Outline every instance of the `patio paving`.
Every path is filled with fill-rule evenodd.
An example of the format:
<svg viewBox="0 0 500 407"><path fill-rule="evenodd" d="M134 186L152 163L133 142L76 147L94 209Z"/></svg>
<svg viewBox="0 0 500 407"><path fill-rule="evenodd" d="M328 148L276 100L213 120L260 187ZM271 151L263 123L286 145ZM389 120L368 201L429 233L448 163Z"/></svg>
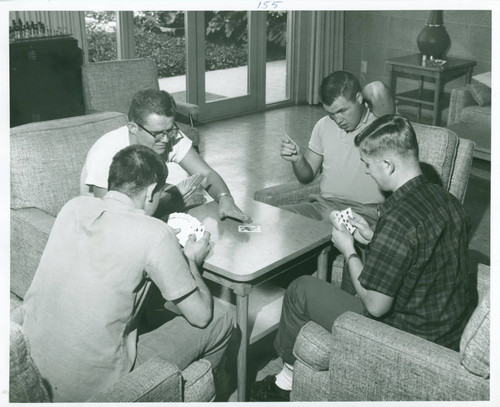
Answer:
<svg viewBox="0 0 500 407"><path fill-rule="evenodd" d="M205 83L206 81L206 100L211 101L219 99L241 96L247 94L247 66L246 66L206 72ZM286 60L266 62L266 103L268 104L286 100ZM185 101L186 81L186 75L172 77L159 79L160 89L165 90L174 95L177 100Z"/></svg>

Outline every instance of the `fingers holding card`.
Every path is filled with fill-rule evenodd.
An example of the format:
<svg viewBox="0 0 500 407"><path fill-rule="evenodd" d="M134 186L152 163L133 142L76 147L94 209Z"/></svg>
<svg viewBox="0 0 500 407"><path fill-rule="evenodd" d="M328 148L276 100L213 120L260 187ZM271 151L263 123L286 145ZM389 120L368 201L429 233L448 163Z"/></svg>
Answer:
<svg viewBox="0 0 500 407"><path fill-rule="evenodd" d="M349 220L353 218L352 210L350 207L342 211L332 211L330 214L330 218L333 223L334 219L339 225L344 225L348 231L352 234L356 229L356 227L351 224Z"/></svg>

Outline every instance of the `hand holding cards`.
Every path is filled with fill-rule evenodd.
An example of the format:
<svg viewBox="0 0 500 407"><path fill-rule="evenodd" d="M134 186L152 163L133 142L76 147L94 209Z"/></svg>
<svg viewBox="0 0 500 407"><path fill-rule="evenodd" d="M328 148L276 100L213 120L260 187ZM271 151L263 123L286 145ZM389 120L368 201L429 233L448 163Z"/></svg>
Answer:
<svg viewBox="0 0 500 407"><path fill-rule="evenodd" d="M180 229L180 231L177 235L180 245L184 247L186 242L191 234L195 234L197 240L203 237L205 229L203 225L197 219L190 215L185 213L171 213L168 219L167 224L174 229Z"/></svg>
<svg viewBox="0 0 500 407"><path fill-rule="evenodd" d="M352 234L356 229L356 227L352 225L349 221L349 220L353 218L352 210L350 207L342 211L332 211L330 214L330 218L332 221L337 221L339 225L344 225L348 231Z"/></svg>

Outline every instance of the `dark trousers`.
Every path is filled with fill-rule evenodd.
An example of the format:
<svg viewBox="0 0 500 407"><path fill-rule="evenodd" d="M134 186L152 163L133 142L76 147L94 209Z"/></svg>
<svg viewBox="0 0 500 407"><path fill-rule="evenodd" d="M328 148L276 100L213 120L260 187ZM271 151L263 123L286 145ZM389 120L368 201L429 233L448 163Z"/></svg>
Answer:
<svg viewBox="0 0 500 407"><path fill-rule="evenodd" d="M348 310L358 313L363 313L364 307L361 300L328 283L311 276L301 276L292 282L287 289L284 297L281 317L277 335L274 343L276 351L286 363L293 364L296 359L293 354L293 348L300 329L309 321L313 321L330 331L336 318Z"/></svg>

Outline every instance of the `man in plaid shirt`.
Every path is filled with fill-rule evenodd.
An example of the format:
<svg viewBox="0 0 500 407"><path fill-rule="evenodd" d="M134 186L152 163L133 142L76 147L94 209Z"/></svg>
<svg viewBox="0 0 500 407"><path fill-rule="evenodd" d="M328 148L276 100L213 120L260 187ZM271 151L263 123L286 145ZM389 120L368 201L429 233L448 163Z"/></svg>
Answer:
<svg viewBox="0 0 500 407"><path fill-rule="evenodd" d="M391 196L379 207L380 217L373 231L365 219L354 213L350 223L357 228L353 235L344 226L335 221L332 236L333 243L343 254L349 265L349 272L356 291L355 297L311 276L303 276L292 282L286 292L275 348L286 364L278 376L270 376L254 385L251 396L253 401L287 400L293 376L293 346L301 327L311 320L330 330L336 318L348 310L366 314L392 326L458 351L460 338L471 311L473 293L468 283L468 243L465 213L460 202L440 186L429 182L422 173L420 168L416 135L409 121L401 116L387 115L377 119L355 138L355 145L360 149L360 156L366 167L366 171L377 183L381 190L391 192ZM354 240L369 246L363 263L355 251Z"/></svg>

